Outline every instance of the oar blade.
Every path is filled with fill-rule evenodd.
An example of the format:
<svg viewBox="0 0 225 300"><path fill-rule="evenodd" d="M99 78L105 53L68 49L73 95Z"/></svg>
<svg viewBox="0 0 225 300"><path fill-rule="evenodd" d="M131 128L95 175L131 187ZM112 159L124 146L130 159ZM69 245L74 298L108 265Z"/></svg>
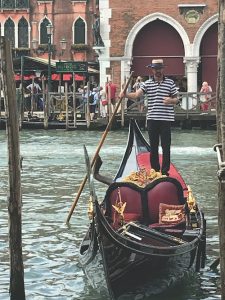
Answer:
<svg viewBox="0 0 225 300"><path fill-rule="evenodd" d="M213 264L212 262L210 266L209 266L211 270L215 270L218 266L220 263L220 257L218 257L214 260Z"/></svg>
<svg viewBox="0 0 225 300"><path fill-rule="evenodd" d="M85 145L83 145L84 149L85 162L86 166L87 177L89 185L89 189L91 197L92 197L93 201L97 199L97 198L94 185L94 179L91 166L90 159L88 154L87 149Z"/></svg>

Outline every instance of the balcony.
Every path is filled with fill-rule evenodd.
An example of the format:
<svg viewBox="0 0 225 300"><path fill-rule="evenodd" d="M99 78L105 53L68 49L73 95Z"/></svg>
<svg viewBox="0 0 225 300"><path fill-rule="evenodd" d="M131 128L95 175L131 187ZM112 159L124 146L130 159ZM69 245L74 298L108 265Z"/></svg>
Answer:
<svg viewBox="0 0 225 300"><path fill-rule="evenodd" d="M91 47L89 45L85 44L72 44L71 46L71 50L75 52L86 51L90 51L91 49Z"/></svg>

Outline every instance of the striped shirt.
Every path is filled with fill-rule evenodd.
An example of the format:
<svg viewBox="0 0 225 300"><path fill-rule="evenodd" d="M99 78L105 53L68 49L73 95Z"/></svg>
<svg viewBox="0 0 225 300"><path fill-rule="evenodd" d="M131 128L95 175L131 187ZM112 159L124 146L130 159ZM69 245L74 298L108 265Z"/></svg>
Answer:
<svg viewBox="0 0 225 300"><path fill-rule="evenodd" d="M147 94L148 103L147 116L147 120L155 120L174 121L174 105L172 104L167 104L167 105L163 103L163 99L166 97L172 97L176 95L177 94L177 90L175 84L173 80L166 77L164 77L162 82L159 83L154 80L154 78L151 78L143 83L140 86L144 93Z"/></svg>

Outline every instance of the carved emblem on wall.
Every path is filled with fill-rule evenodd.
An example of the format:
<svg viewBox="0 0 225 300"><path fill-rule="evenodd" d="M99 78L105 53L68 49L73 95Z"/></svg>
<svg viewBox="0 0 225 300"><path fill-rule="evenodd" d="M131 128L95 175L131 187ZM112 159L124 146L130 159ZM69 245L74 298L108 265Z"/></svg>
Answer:
<svg viewBox="0 0 225 300"><path fill-rule="evenodd" d="M200 18L200 16L198 12L196 10L192 9L192 10L187 11L184 17L186 18L184 19L188 22L186 23L193 24L194 24L198 22Z"/></svg>

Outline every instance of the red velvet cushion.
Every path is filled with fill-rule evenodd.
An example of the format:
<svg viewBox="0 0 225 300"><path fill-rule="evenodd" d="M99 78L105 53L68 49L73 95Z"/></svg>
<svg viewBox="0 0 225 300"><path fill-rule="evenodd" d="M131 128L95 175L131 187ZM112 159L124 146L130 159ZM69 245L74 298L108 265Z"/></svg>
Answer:
<svg viewBox="0 0 225 300"><path fill-rule="evenodd" d="M136 213L124 213L124 218L125 222L136 221L140 221L141 219L141 215Z"/></svg>

